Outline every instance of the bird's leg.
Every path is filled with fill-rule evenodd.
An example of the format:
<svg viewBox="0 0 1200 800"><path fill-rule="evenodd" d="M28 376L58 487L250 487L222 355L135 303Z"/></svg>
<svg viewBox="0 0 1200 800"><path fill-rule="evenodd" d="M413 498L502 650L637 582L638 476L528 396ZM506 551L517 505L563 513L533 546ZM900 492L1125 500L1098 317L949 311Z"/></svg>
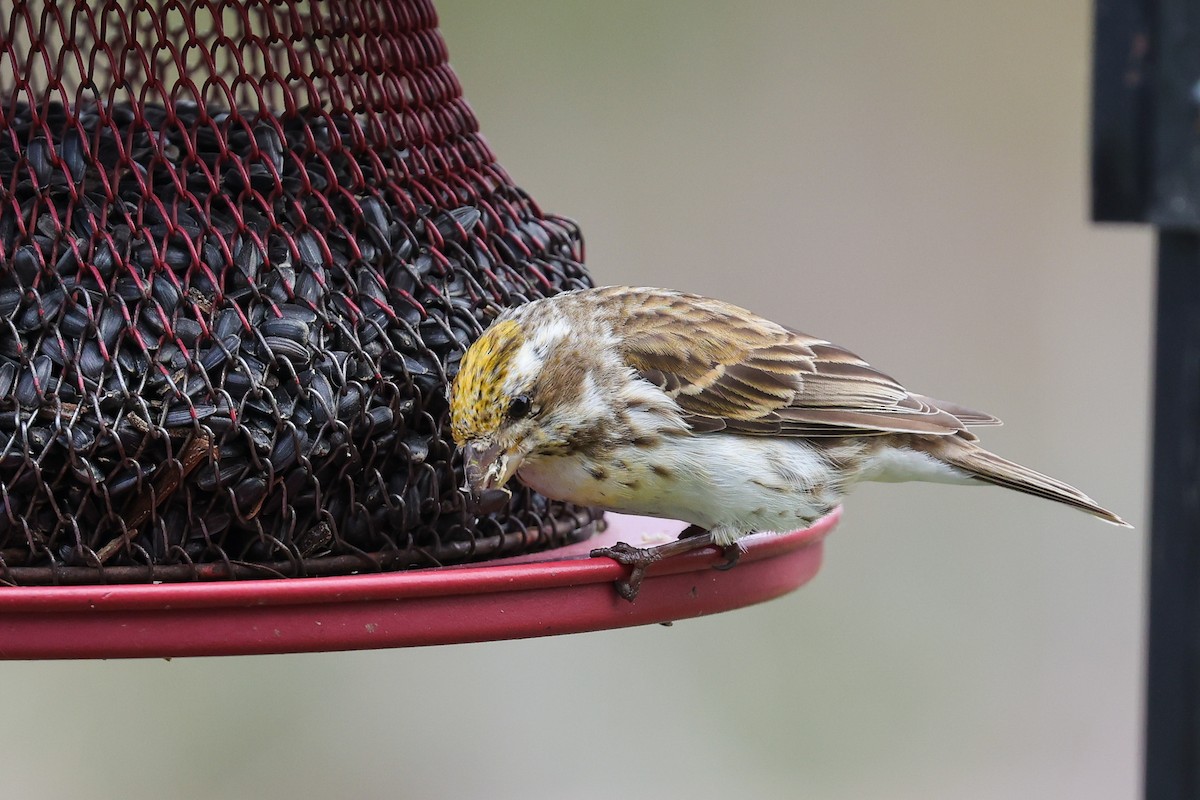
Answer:
<svg viewBox="0 0 1200 800"><path fill-rule="evenodd" d="M631 602L636 598L648 567L658 561L706 547L714 543L710 532L694 525L687 528L678 540L647 548L638 548L621 541L611 547L593 549L590 554L593 557L607 557L632 568L628 578L616 581L616 590L621 597ZM730 560L736 563L736 556Z"/></svg>
<svg viewBox="0 0 1200 800"><path fill-rule="evenodd" d="M715 565L713 568L721 571L726 571L732 569L739 562L742 551L741 547L737 542L722 546L722 554L726 559L724 563Z"/></svg>
<svg viewBox="0 0 1200 800"><path fill-rule="evenodd" d="M733 568L739 562L742 550L740 546L736 543L731 543L722 547L722 553L726 560L724 563L716 565L712 568L719 570L726 571ZM678 539L682 540L710 533L709 531L701 526L695 524L691 524L679 534Z"/></svg>

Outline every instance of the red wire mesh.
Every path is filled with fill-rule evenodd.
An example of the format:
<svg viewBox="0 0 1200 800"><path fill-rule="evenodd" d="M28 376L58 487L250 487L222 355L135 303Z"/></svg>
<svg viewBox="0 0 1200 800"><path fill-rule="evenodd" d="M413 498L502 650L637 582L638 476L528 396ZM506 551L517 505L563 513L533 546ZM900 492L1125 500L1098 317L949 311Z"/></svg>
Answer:
<svg viewBox="0 0 1200 800"><path fill-rule="evenodd" d="M209 0L205 2L106 0L65 4L17 0L0 18L0 580L17 583L171 580L393 569L490 557L565 543L587 533L593 514L519 491L508 512L478 520L467 513L459 491L461 472L446 432L446 388L463 350L500 307L588 284L579 232L572 222L543 214L498 166L461 94L430 4L422 0Z"/></svg>

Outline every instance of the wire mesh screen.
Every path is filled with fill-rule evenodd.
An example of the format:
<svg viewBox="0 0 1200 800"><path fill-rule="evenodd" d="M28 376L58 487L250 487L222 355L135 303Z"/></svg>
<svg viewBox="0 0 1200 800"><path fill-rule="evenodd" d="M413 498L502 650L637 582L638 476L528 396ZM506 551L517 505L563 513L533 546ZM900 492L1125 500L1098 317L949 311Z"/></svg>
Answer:
<svg viewBox="0 0 1200 800"><path fill-rule="evenodd" d="M594 514L519 491L507 512L477 520L464 509L459 468L446 432L446 389L464 349L500 307L588 284L579 231L570 221L543 214L497 165L463 99L430 4L421 0L217 0L194 2L16 0L0 11L0 580L16 583L165 580L340 573L474 560L565 543L586 534Z"/></svg>

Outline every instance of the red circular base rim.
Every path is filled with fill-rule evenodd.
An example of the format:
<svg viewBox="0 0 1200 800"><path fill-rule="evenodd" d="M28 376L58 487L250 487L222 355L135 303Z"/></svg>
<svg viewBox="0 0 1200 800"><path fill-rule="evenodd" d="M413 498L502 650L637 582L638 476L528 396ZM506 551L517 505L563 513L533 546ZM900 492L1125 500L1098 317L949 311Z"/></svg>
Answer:
<svg viewBox="0 0 1200 800"><path fill-rule="evenodd" d="M718 549L708 548L652 565L635 602L621 600L612 586L628 569L610 559L588 557L588 550L622 541L641 546L672 540L684 525L673 521L609 514L607 531L587 541L556 550L483 564L380 574L209 583L0 588L0 659L162 657L324 651L460 643L551 635L673 621L731 610L778 597L812 580L821 565L823 537L838 523L840 508L807 529L786 534L757 534L742 540L745 549L736 567L725 572L710 568L724 561Z"/></svg>

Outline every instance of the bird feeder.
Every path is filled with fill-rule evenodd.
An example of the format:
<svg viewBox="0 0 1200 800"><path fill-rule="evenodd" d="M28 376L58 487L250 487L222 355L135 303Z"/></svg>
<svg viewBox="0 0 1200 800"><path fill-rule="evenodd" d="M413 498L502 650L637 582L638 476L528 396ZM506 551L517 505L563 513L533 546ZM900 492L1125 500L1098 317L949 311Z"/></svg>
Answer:
<svg viewBox="0 0 1200 800"><path fill-rule="evenodd" d="M794 588L814 573L829 520L808 532L752 544L740 567L717 578L704 556L681 560L668 598L652 590L628 609L600 591L622 569L612 562L580 560L604 524L598 513L519 490L505 511L480 518L470 514L459 491L462 470L448 436L446 391L464 349L502 308L589 284L579 229L569 220L543 213L496 162L464 100L428 0L159 2L18 0L0 15L0 557L1 657L162 655L342 648L475 640L660 621L742 605ZM591 615L568 617L562 592L593 602ZM636 538L650 522L621 520L607 534ZM714 582L726 588L709 598L698 586Z"/></svg>

